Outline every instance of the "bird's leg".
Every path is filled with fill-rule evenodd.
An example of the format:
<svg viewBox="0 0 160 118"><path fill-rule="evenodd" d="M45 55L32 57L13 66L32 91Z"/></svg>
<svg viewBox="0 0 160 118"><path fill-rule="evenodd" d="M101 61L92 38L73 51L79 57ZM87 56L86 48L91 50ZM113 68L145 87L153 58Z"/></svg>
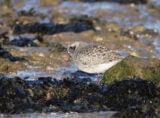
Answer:
<svg viewBox="0 0 160 118"><path fill-rule="evenodd" d="M103 75L102 73L98 73L97 77L97 81L96 84L99 85L102 79Z"/></svg>

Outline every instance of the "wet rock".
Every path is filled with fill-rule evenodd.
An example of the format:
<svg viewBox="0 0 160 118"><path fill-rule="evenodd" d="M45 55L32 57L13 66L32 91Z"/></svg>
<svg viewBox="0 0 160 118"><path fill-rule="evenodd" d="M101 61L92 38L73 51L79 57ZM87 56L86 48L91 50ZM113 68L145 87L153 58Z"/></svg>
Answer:
<svg viewBox="0 0 160 118"><path fill-rule="evenodd" d="M113 31L120 32L121 28L117 23L110 23L106 25L106 27L108 30L109 31Z"/></svg>
<svg viewBox="0 0 160 118"><path fill-rule="evenodd" d="M119 33L123 36L126 36L135 40L138 40L145 37L147 38L150 37L154 37L159 35L159 33L157 29L147 29L142 25L137 25L139 26L135 26L133 29L129 30L130 29L121 30L121 33Z"/></svg>
<svg viewBox="0 0 160 118"><path fill-rule="evenodd" d="M157 4L155 0L154 2L152 2L148 4L147 5L149 9L148 10L154 11L159 13L160 11L160 5Z"/></svg>
<svg viewBox="0 0 160 118"><path fill-rule="evenodd" d="M105 72L104 78L102 83L109 84L116 80L123 80L125 78L131 78L129 77L138 78L143 78L147 80L149 80L153 82L159 86L160 86L160 79L159 81L160 75L160 60L156 59L150 59L140 58L132 56L129 56L127 57L116 65L111 68Z"/></svg>
<svg viewBox="0 0 160 118"><path fill-rule="evenodd" d="M64 0L55 1L45 0L40 0L40 4L44 6L49 6L53 5L51 6L57 5Z"/></svg>
<svg viewBox="0 0 160 118"><path fill-rule="evenodd" d="M3 59L4 58L0 58L0 71L3 73L7 73L14 74L20 69L26 69L25 63L24 65L23 62L16 61L16 62L11 61Z"/></svg>
<svg viewBox="0 0 160 118"><path fill-rule="evenodd" d="M53 60L54 60L54 64L52 65L51 66L55 68L60 66L58 65L62 65L59 63L62 63L64 60L66 64L67 61L69 61L70 57L67 51L67 48L62 45L63 44L57 43L51 43L50 42L49 47L52 47L48 50L51 52L49 56L50 59ZM61 62L56 61L57 59L62 61L59 61Z"/></svg>
<svg viewBox="0 0 160 118"><path fill-rule="evenodd" d="M8 33L9 32L4 32L0 34L0 40L2 44L6 45L10 44L9 39L8 35L7 37Z"/></svg>
<svg viewBox="0 0 160 118"><path fill-rule="evenodd" d="M50 51L56 52L60 52L58 53L65 51L67 51L66 47L65 47L59 43L50 43L49 46L52 47Z"/></svg>
<svg viewBox="0 0 160 118"><path fill-rule="evenodd" d="M152 36L156 36L160 34L159 33L157 29L146 29L142 32L139 33L147 36L148 35Z"/></svg>
<svg viewBox="0 0 160 118"><path fill-rule="evenodd" d="M131 30L127 29L123 30L121 30L120 35L125 36L126 36L133 39L137 41L138 39L139 41L140 36L136 34L136 33Z"/></svg>
<svg viewBox="0 0 160 118"><path fill-rule="evenodd" d="M12 4L11 0L1 0L0 3L0 5L4 5L3 4L7 6L7 7L11 7L12 5Z"/></svg>
<svg viewBox="0 0 160 118"><path fill-rule="evenodd" d="M144 27L144 25L137 25L139 26L135 26L132 30L133 32L138 33L143 31L147 28Z"/></svg>
<svg viewBox="0 0 160 118"><path fill-rule="evenodd" d="M136 36L139 35L139 37L145 37L154 36L158 36L159 34L158 30L156 29L147 29L142 25L137 25L139 26L135 26L132 30L134 35L135 33Z"/></svg>

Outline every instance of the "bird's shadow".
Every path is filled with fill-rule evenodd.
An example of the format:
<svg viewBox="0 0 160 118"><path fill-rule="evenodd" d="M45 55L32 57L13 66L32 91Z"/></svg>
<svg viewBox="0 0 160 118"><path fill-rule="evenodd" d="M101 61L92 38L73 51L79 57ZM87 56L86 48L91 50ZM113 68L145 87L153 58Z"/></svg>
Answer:
<svg viewBox="0 0 160 118"><path fill-rule="evenodd" d="M86 73L82 71L79 70L71 74L72 77L83 79L86 78L91 79L91 81L96 82L97 80L97 74L92 74Z"/></svg>

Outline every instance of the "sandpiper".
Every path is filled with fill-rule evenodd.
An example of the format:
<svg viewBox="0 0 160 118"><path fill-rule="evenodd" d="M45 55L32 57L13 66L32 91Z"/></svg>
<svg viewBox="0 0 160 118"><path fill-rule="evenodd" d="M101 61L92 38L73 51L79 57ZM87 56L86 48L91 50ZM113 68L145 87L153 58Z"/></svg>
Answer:
<svg viewBox="0 0 160 118"><path fill-rule="evenodd" d="M122 60L124 57L121 56L117 53L113 51L102 45L93 43L81 42L76 42L68 46L68 52L72 58L77 67L82 71L88 73L97 73L99 77L100 74L103 73L110 68ZM98 83L100 82L99 80Z"/></svg>

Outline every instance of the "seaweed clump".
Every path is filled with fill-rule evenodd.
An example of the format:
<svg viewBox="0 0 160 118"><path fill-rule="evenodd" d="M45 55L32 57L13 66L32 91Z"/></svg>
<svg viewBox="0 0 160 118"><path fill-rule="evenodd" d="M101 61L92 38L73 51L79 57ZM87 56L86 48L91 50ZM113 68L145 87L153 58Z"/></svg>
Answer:
<svg viewBox="0 0 160 118"><path fill-rule="evenodd" d="M132 4L130 3L139 4L145 4L149 1L147 0L80 0L78 1L89 2L116 2L122 4Z"/></svg>
<svg viewBox="0 0 160 118"><path fill-rule="evenodd" d="M63 24L47 23L30 23L23 25L21 24L15 25L14 32L14 34L33 33L44 34L52 35L50 34L55 34L63 32L68 32L72 31L77 33L88 30L95 30L92 19L82 18L72 18L68 24Z"/></svg>
<svg viewBox="0 0 160 118"><path fill-rule="evenodd" d="M6 49L1 46L0 47L0 58L8 59L9 60L13 62L17 61L21 61L26 60L24 58L20 57L15 57L11 54L9 53L7 49Z"/></svg>
<svg viewBox="0 0 160 118"><path fill-rule="evenodd" d="M30 39L25 37L20 37L20 39L17 39L16 38L11 41L10 41L12 45L18 46L18 47L38 47L38 44L37 43L39 43L39 42L43 42L43 38L41 36L36 36L36 37L34 37L33 39ZM38 42L36 43L36 42Z"/></svg>
<svg viewBox="0 0 160 118"><path fill-rule="evenodd" d="M36 81L25 81L18 77L10 78L6 78L5 76L1 76L0 83L0 113L16 113L49 112L80 112L82 113L100 111L119 111L114 117L123 116L128 116L135 113L132 117L139 115L140 116L155 117L159 117L160 95L160 88L156 87L152 82L141 79L128 79L120 81L116 81L108 86L99 85L99 86L91 82L91 80L86 78L82 79L75 78L73 79L67 78L59 81L50 77L41 77Z"/></svg>

